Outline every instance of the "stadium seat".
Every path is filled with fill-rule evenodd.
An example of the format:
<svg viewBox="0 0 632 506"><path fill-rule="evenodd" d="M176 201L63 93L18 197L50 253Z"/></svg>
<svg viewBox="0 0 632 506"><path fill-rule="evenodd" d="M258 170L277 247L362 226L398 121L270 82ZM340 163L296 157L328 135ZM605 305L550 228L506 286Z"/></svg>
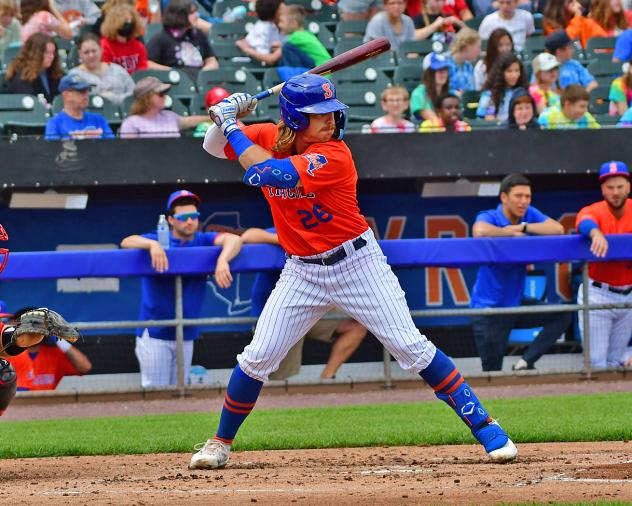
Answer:
<svg viewBox="0 0 632 506"><path fill-rule="evenodd" d="M152 76L157 78L162 82L172 85L169 91L169 95L181 98L191 98L198 92L195 84L186 72L174 68L170 70L139 70L132 74L132 78L136 82L145 77Z"/></svg>
<svg viewBox="0 0 632 506"><path fill-rule="evenodd" d="M278 73L277 69L273 68L265 70L263 77L263 89L267 89L271 88L276 85L281 83L282 81Z"/></svg>
<svg viewBox="0 0 632 506"><path fill-rule="evenodd" d="M0 122L4 127L4 134L18 133L19 134L42 134L49 116L47 110L35 96L22 94L2 94L0 97Z"/></svg>
<svg viewBox="0 0 632 506"><path fill-rule="evenodd" d="M466 26L473 30L478 31L479 28L484 18L484 16L482 17L472 18L467 20L464 22Z"/></svg>
<svg viewBox="0 0 632 506"><path fill-rule="evenodd" d="M112 128L118 127L122 121L122 115L119 107L100 95L92 95L90 97L87 109L90 112L98 113L105 117L105 118ZM52 105L52 113L55 114L59 113L63 108L63 100L60 94L54 98Z"/></svg>
<svg viewBox="0 0 632 506"><path fill-rule="evenodd" d="M393 80L394 84L400 85L406 87L410 93L422 82L424 72L421 64L421 60L419 60L419 64L407 64L398 66L395 72Z"/></svg>
<svg viewBox="0 0 632 506"><path fill-rule="evenodd" d="M257 105L257 118L259 122L272 122L277 123L280 117L280 113L279 102L272 97L260 101Z"/></svg>
<svg viewBox="0 0 632 506"><path fill-rule="evenodd" d="M6 73L7 68L10 63L17 55L21 47L11 46L6 48L3 55L2 62L2 71Z"/></svg>
<svg viewBox="0 0 632 506"><path fill-rule="evenodd" d="M481 93L480 91L464 91L461 96L461 100L463 111L463 117L471 124L471 120L478 119L476 114L478 106Z"/></svg>
<svg viewBox="0 0 632 506"><path fill-rule="evenodd" d="M622 75L622 63L615 63L611 61L603 60L598 60L593 62L588 65L587 70L595 77L609 77L614 78Z"/></svg>
<svg viewBox="0 0 632 506"><path fill-rule="evenodd" d="M336 5L329 4L321 1L320 9L315 10L307 12L306 19L307 21L328 22L338 22L338 13Z"/></svg>
<svg viewBox="0 0 632 506"><path fill-rule="evenodd" d="M431 52L442 53L446 50L445 46L441 41L423 40L417 41L406 41L401 44L397 53L399 63L402 64L411 59L422 58Z"/></svg>
<svg viewBox="0 0 632 506"><path fill-rule="evenodd" d="M590 92L589 111L593 114L607 114L609 110L609 87L597 87Z"/></svg>
<svg viewBox="0 0 632 506"><path fill-rule="evenodd" d="M337 40L352 39L362 39L365 33L368 21L364 20L354 20L348 21L340 20L336 26L335 35Z"/></svg>
<svg viewBox="0 0 632 506"><path fill-rule="evenodd" d="M337 40L334 49L334 56L336 56L347 51L356 47L362 44L362 39L344 39L342 40Z"/></svg>
<svg viewBox="0 0 632 506"><path fill-rule="evenodd" d="M221 68L230 67L258 67L263 66L262 62L245 55L235 44L234 41L217 41L213 43L212 48Z"/></svg>
<svg viewBox="0 0 632 506"><path fill-rule="evenodd" d="M523 60L531 62L530 61L540 53L545 52L545 46L544 44L545 40L545 36L531 36L526 39L525 44L522 51Z"/></svg>
<svg viewBox="0 0 632 506"><path fill-rule="evenodd" d="M80 63L79 58L78 49L77 45L73 45L68 52L66 58L66 66L69 70L79 65Z"/></svg>
<svg viewBox="0 0 632 506"><path fill-rule="evenodd" d="M543 34L543 15L540 13L534 13L533 15L535 32L534 30L533 36L539 36Z"/></svg>
<svg viewBox="0 0 632 506"><path fill-rule="evenodd" d="M361 68L357 68L354 66L337 72L332 75L332 79L337 88L348 84L363 85L367 91L373 91L379 96L384 89L392 84L390 80L382 70L373 67Z"/></svg>
<svg viewBox="0 0 632 506"><path fill-rule="evenodd" d="M219 42L235 41L244 38L247 34L246 24L248 20L240 20L230 23L215 23L211 25L211 30L209 35L209 39L212 46L216 43Z"/></svg>
<svg viewBox="0 0 632 506"><path fill-rule="evenodd" d="M247 92L251 94L255 94L263 90L263 84L255 77L251 71L240 68L236 69L226 68L221 68L216 70L201 71L198 75L197 80L198 89L200 93L205 92L211 88L217 86L221 86L231 93L238 92Z"/></svg>
<svg viewBox="0 0 632 506"><path fill-rule="evenodd" d="M326 23L320 23L315 21L307 22L307 29L314 34L328 51L332 55L335 47L336 41L335 34L331 31Z"/></svg>
<svg viewBox="0 0 632 506"><path fill-rule="evenodd" d="M594 37L588 40L585 50L586 58L590 60L602 60L611 61L612 55L616 39L615 37Z"/></svg>
<svg viewBox="0 0 632 506"><path fill-rule="evenodd" d="M144 39L146 45L155 35L163 30L163 25L160 23L151 23L145 26Z"/></svg>
<svg viewBox="0 0 632 506"><path fill-rule="evenodd" d="M349 118L370 121L384 114L380 105L380 95L382 90L372 89L367 89L366 83L348 83L337 86L337 98L350 107L349 112Z"/></svg>

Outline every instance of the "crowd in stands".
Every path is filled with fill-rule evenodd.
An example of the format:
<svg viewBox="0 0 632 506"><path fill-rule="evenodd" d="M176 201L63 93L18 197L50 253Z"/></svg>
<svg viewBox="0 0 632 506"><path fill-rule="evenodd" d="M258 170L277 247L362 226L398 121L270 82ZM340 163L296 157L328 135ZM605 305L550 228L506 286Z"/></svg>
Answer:
<svg viewBox="0 0 632 506"><path fill-rule="evenodd" d="M0 123L5 133L12 133L11 111L17 106L3 107L5 94L32 95L44 108L42 124L22 133L41 133L47 120L47 138L95 138L97 132L116 132L123 137L179 136L187 130L201 135L210 124L205 114L209 89L255 92L325 62L334 55L379 36L390 39L392 52L358 66L359 73L344 83L336 73L331 76L336 86L356 86L355 91L371 91L362 105L351 104L348 131L405 132L467 131L483 128L598 128L602 125L630 126L632 119L632 12L629 0L545 0L345 0L321 2L317 9L303 0L261 0L249 3L238 0L171 0L161 2L160 9L151 12L145 0L110 0L98 5L91 0L0 0ZM276 108L263 104L247 121L276 121ZM82 84L60 88L63 75L76 76ZM72 94L81 94L80 107L71 112ZM70 125L67 116L74 118L71 130L59 132L59 125ZM102 129L99 114L109 127Z"/></svg>

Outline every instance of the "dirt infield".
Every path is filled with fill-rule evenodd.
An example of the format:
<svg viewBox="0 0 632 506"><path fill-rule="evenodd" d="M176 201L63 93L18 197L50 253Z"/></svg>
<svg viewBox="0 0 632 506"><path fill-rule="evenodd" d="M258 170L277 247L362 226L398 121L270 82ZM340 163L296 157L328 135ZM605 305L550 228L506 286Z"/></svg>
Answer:
<svg viewBox="0 0 632 506"><path fill-rule="evenodd" d="M187 503L228 505L253 503L264 504L372 505L391 504L479 504L525 502L589 501L604 500L632 501L632 442L526 444L520 446L520 458L514 463L505 465L487 464L479 446L385 447L296 451L240 452L233 454L228 468L217 471L187 471L188 454L0 460L0 499L12 505L91 504L170 505Z"/></svg>

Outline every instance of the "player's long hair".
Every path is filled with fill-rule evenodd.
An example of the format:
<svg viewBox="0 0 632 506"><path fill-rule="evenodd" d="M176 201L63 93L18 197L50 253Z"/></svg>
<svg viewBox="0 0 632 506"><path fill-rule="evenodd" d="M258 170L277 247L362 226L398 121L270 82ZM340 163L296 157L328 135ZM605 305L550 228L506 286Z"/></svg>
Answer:
<svg viewBox="0 0 632 506"><path fill-rule="evenodd" d="M295 140L296 132L286 125L281 118L277 126L277 134L276 141L272 149L273 151L278 152L285 152L289 151Z"/></svg>

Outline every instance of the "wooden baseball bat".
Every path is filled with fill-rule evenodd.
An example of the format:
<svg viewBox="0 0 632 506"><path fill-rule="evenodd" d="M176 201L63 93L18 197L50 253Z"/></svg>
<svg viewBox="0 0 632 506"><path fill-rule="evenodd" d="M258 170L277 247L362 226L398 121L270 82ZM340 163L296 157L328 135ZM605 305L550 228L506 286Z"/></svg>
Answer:
<svg viewBox="0 0 632 506"><path fill-rule="evenodd" d="M306 73L322 75L332 73L346 68L390 50L390 43L387 38L382 37L370 41L344 52L321 65L310 70ZM281 83L273 87L259 93L254 97L260 100L279 93L285 83Z"/></svg>

